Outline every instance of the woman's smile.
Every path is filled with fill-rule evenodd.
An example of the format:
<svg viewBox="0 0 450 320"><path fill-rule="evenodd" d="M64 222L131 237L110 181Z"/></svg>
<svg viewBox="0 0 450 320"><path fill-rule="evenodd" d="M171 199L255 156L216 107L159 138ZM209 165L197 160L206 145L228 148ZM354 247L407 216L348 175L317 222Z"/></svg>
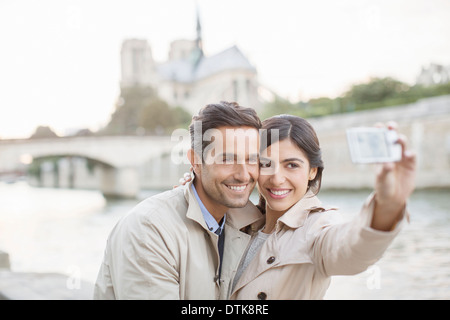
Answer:
<svg viewBox="0 0 450 320"><path fill-rule="evenodd" d="M285 189L273 188L269 188L268 191L268 195L274 199L282 199L288 196L288 194L293 190L291 189Z"/></svg>

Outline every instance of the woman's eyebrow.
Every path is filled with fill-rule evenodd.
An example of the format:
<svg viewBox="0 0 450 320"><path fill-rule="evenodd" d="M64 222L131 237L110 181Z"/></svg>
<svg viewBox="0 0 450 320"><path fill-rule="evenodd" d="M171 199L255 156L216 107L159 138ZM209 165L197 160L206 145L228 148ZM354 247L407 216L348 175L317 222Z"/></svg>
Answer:
<svg viewBox="0 0 450 320"><path fill-rule="evenodd" d="M295 158L288 158L281 161L281 163L293 161L298 161L302 163L305 163L302 159L298 158L293 157Z"/></svg>

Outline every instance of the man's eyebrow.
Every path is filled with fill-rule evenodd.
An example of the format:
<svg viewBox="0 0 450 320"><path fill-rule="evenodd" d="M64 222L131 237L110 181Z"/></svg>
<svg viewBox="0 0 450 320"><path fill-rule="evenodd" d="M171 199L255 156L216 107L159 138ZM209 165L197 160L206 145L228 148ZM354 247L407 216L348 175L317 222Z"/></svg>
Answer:
<svg viewBox="0 0 450 320"><path fill-rule="evenodd" d="M229 153L221 153L216 156L219 157L230 157L228 156L236 157L236 155L237 154L233 153L227 152Z"/></svg>
<svg viewBox="0 0 450 320"><path fill-rule="evenodd" d="M231 156L235 157L238 155L232 152L224 152L222 153L221 153L217 155L218 157L223 156ZM254 153L247 155L250 157L259 157L259 153Z"/></svg>

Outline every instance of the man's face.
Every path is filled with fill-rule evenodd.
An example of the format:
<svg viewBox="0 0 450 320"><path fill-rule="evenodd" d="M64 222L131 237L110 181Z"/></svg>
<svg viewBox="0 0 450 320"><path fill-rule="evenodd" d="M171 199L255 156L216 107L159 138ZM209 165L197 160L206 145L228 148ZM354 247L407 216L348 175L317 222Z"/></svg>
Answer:
<svg viewBox="0 0 450 320"><path fill-rule="evenodd" d="M249 127L220 127L220 128L205 132L203 139L214 140L205 149L203 153L203 163L194 167L197 178L201 183L202 191L206 197L203 201L208 210L219 210L224 212L231 208L237 208L244 207L248 202L250 195L254 188L259 176L259 134L257 129Z"/></svg>

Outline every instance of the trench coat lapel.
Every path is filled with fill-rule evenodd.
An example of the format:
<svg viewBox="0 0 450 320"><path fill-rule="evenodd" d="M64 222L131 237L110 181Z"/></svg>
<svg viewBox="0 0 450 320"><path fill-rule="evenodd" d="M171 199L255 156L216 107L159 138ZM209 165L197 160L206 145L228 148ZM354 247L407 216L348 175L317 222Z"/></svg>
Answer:
<svg viewBox="0 0 450 320"><path fill-rule="evenodd" d="M280 255L284 248L279 247L278 238L285 227L296 229L303 226L308 216L312 212L326 210L322 205L319 199L309 190L301 200L300 200L286 212L283 216L278 219L274 233L271 234L263 245L260 250L255 256L247 268L251 270L251 272L244 272L238 281L232 293L232 295L241 288L256 278L261 274L271 268L279 266L282 262ZM271 262L272 258L275 261Z"/></svg>

